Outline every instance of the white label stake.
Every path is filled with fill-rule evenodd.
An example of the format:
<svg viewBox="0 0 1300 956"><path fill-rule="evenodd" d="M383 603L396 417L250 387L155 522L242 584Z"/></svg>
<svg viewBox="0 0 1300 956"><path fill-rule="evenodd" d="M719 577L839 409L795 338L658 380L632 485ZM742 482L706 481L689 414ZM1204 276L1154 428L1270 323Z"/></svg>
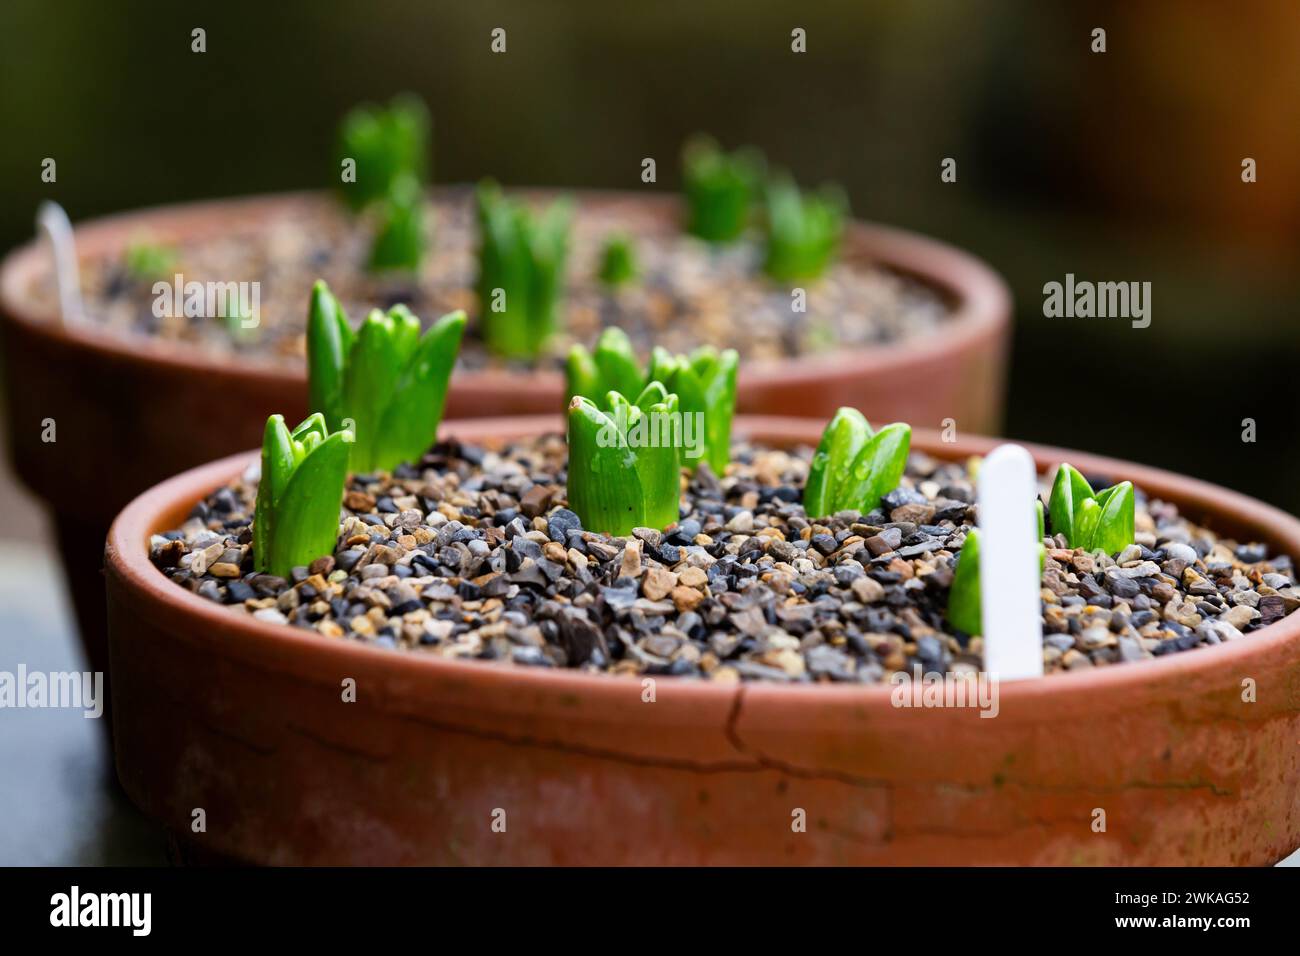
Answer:
<svg viewBox="0 0 1300 956"><path fill-rule="evenodd" d="M1030 455L1022 446L1008 444L997 447L980 465L978 483L981 601L985 668L989 675L1001 681L1037 677L1043 675L1039 548L1036 508L1037 486L1036 468Z"/></svg>
<svg viewBox="0 0 1300 956"><path fill-rule="evenodd" d="M48 200L42 202L38 208L36 221L38 230L48 238L52 249L62 322L67 323L77 322L82 315L79 272L70 220L61 206L57 203Z"/></svg>

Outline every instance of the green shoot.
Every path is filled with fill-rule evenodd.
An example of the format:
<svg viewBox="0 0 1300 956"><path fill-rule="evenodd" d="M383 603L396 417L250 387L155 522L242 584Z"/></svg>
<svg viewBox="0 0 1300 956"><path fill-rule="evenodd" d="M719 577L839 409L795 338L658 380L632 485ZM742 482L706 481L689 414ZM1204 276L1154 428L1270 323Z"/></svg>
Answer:
<svg viewBox="0 0 1300 956"><path fill-rule="evenodd" d="M322 414L332 429L347 428L353 435L350 464L353 471L391 470L402 462L416 461L434 442L445 405L449 382L467 319L461 311L446 314L422 334L419 320L402 304L394 307L386 314L374 309L354 333L345 312L322 280L314 285L308 321L307 336L310 403L313 410Z"/></svg>
<svg viewBox="0 0 1300 956"><path fill-rule="evenodd" d="M379 218L377 231L370 253L369 267L370 271L401 271L414 272L419 269L425 247L423 197L418 181L411 174L403 174L395 180L389 194L379 207Z"/></svg>
<svg viewBox="0 0 1300 956"><path fill-rule="evenodd" d="M602 284L613 289L629 284L638 277L639 270L632 241L627 235L618 234L608 237L603 249L598 273L598 277Z"/></svg>
<svg viewBox="0 0 1300 956"><path fill-rule="evenodd" d="M351 439L347 432L330 432L321 413L311 415L290 433L281 415L272 415L267 419L262 452L261 478L258 487L253 528L254 562L257 570L288 579L294 567L308 565L317 558L332 554L336 545Z"/></svg>
<svg viewBox="0 0 1300 956"><path fill-rule="evenodd" d="M810 465L804 498L805 511L809 517L822 517L849 510L865 514L877 507L882 497L897 486L905 470L910 446L911 429L908 425L900 423L891 424L874 433L864 416L854 408L840 408L828 424Z"/></svg>
<svg viewBox="0 0 1300 956"><path fill-rule="evenodd" d="M244 301L244 297L236 291L226 295L224 312L222 320L231 339L238 345L248 345L258 340L260 328L256 321L248 325L248 321L251 317L251 304Z"/></svg>
<svg viewBox="0 0 1300 956"><path fill-rule="evenodd" d="M982 634L982 608L979 571L979 530L972 527L968 532L958 557L950 589L947 616L951 627L970 635Z"/></svg>
<svg viewBox="0 0 1300 956"><path fill-rule="evenodd" d="M817 194L803 193L789 176L784 174L774 177L768 184L766 195L766 247L763 268L768 276L780 282L816 279L824 273L837 253L848 209L847 198L838 187L826 186Z"/></svg>
<svg viewBox="0 0 1300 956"><path fill-rule="evenodd" d="M1100 550L1111 555L1117 554L1135 541L1135 497L1132 483L1125 481L1095 494L1081 473L1068 464L1061 463L1048 501L1053 533L1063 534L1071 548L1081 548L1088 551Z"/></svg>
<svg viewBox="0 0 1300 956"><path fill-rule="evenodd" d="M597 406L608 412L605 396L612 391L625 395L635 395L640 393L646 383L646 377L640 366L629 339L622 329L611 326L603 330L594 349L590 352L580 344L574 344L570 349L566 365L567 383L566 401L578 395L594 396Z"/></svg>
<svg viewBox="0 0 1300 956"><path fill-rule="evenodd" d="M523 205L507 199L496 184L485 180L476 191L477 209L481 235L478 288L483 336L489 350L506 358L534 360L542 353L556 330L560 300L564 285L572 205L562 200L536 216Z"/></svg>
<svg viewBox="0 0 1300 956"><path fill-rule="evenodd" d="M660 383L650 383L633 404L618 392L606 395L607 412L585 397L575 396L568 407L568 501L586 529L618 536L630 534L635 527L664 528L680 519L680 460L676 442L660 440L678 416L678 397L667 393Z"/></svg>
<svg viewBox="0 0 1300 956"><path fill-rule="evenodd" d="M947 615L949 623L952 627L969 635L982 634L982 612L978 529L972 528L968 532L958 558L950 590ZM1045 560L1045 551L1040 542L1045 534L1042 501L1036 501L1040 562L1040 572Z"/></svg>
<svg viewBox="0 0 1300 956"><path fill-rule="evenodd" d="M722 476L730 459L730 439L737 393L738 353L730 348L720 352L705 345L693 351L689 356L673 355L661 347L653 349L648 375L649 381L662 383L667 390L677 395L683 416L693 416L704 425L704 456L714 474Z"/></svg>
<svg viewBox="0 0 1300 956"><path fill-rule="evenodd" d="M336 174L340 175L341 197L357 213L375 202L389 197L396 181L403 175L414 176L418 184L427 181L427 173L431 123L427 109L419 98L411 94L398 94L387 108L366 104L353 109L345 117L340 126L336 151ZM353 164L354 177L347 175L348 161Z"/></svg>
<svg viewBox="0 0 1300 956"><path fill-rule="evenodd" d="M688 141L682 152L683 187L688 208L687 232L701 239L714 243L727 243L737 239L748 224L760 193L765 164L762 154L753 149L741 149L729 155L721 151L717 143L708 137L698 136Z"/></svg>
<svg viewBox="0 0 1300 956"><path fill-rule="evenodd" d="M683 416L694 416L691 421L703 423L701 455L717 475L722 475L730 459L730 438L737 393L738 353L730 349L720 352L710 347L701 347L688 355L675 355L658 346L653 350L649 368L643 372L626 334L616 326L603 330L592 352L578 343L571 347L566 367L568 400L578 395L605 396L614 391L623 395L637 394L649 383L660 382L666 391L677 396ZM688 454L685 465L694 468L694 456ZM610 410L598 397L595 404L603 410Z"/></svg>
<svg viewBox="0 0 1300 956"><path fill-rule="evenodd" d="M140 240L130 242L124 254L123 263L126 273L131 280L142 283L171 278L179 257L175 249L166 245Z"/></svg>

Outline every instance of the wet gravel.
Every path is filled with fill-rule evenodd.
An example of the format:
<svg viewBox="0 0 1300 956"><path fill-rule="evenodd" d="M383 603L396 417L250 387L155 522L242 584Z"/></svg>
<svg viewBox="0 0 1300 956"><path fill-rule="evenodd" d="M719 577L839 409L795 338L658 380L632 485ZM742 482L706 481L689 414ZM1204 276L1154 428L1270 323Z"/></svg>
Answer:
<svg viewBox="0 0 1300 956"><path fill-rule="evenodd" d="M981 641L950 629L944 616L954 563L974 518L974 493L964 467L913 454L903 483L871 514L841 513L823 523L809 522L800 503L809 454L738 445L725 479L702 467L685 491L682 520L663 532L644 528L623 539L585 531L564 500L566 445L558 434L494 451L456 444L439 445L416 467L404 466L393 475L356 476L348 487L336 552L294 572L290 580L252 572L253 474L201 501L183 527L151 539L151 559L172 581L238 613L317 632L324 639L362 641L401 652L628 674L674 674L715 680L881 682L897 671L958 672L981 669ZM1148 499L1138 490L1136 543L1115 558L1068 549L1060 538L1050 540L1042 583L1045 667L1049 673L1130 663L1244 638L1300 607L1291 558L1271 555L1262 544L1226 541L1182 518L1171 504Z"/></svg>
<svg viewBox="0 0 1300 956"><path fill-rule="evenodd" d="M790 288L772 284L759 273L761 250L755 237L717 250L627 207L581 206L574 224L564 329L541 364L559 367L572 341L590 345L605 326L620 325L644 355L657 343L681 353L704 343L737 349L745 360L757 362L895 342L936 333L952 312L940 291L870 263L839 263L818 283L806 283L806 312L793 311ZM434 241L419 281L371 277L363 271L372 227L364 220L350 220L331 202L322 202L206 240L171 247L178 253L174 269L190 281L261 281L261 322L257 328L231 330L219 319L154 316L152 280L131 279L120 260L91 260L83 263L83 292L90 318L124 335L148 335L221 353L258 355L292 364L303 362L305 318L312 282L325 277L355 322L371 308L405 301L427 325L447 311L463 308L472 317L460 359L464 368L505 367L485 352L476 321L477 232L469 193L453 193L429 205ZM594 281L606 236L624 231L632 235L643 280L614 293ZM57 301L52 280L45 276L31 291L53 310ZM138 240L160 240L142 233Z"/></svg>

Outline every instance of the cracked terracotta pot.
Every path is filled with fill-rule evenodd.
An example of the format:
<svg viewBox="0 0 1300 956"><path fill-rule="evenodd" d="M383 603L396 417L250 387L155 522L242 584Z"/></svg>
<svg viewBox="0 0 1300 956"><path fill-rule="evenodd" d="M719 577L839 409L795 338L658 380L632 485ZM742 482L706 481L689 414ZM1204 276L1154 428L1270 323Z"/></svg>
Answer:
<svg viewBox="0 0 1300 956"><path fill-rule="evenodd" d="M48 250L34 242L12 252L0 268L0 351L3 355L10 459L23 483L49 506L83 641L94 669L103 670L106 655L101 569L93 558L115 515L139 492L180 471L260 443L263 423L274 412L296 422L307 415L305 369L272 361L214 356L193 346L110 333L91 323L66 327L32 295L33 283L50 273ZM1002 280L976 258L928 238L866 223L852 223L845 236L844 258L882 263L948 292L955 316L943 333L895 345L744 368L739 385L740 411L829 417L839 405L851 405L880 420L937 426L950 415L967 431L996 431L1001 415L1011 299ZM78 255L83 260L119 255L141 233L163 243L248 231L332 200L311 193L160 207L81 223L75 230ZM563 405L563 381L559 372L460 371L453 377L446 412L448 418L550 413ZM579 202L612 210L642 230L675 230L679 209L674 197L576 191ZM43 441L45 420L56 421L58 442Z"/></svg>
<svg viewBox="0 0 1300 956"><path fill-rule="evenodd" d="M643 702L640 680L399 654L239 617L171 583L147 560L148 535L179 525L195 501L244 469L251 452L206 465L165 482L132 502L113 525L106 554L118 771L126 791L145 812L188 838L199 855L274 864L1268 864L1300 846L1300 614L1238 641L1152 660L1002 685L997 717L981 718L975 709L895 709L889 687L727 685L660 677L653 703ZM1264 504L1211 485L1123 462L1031 445L1040 469L1066 458L1084 471L1129 480L1214 528L1300 556L1300 522ZM446 431L473 442L518 437L559 426L552 417L449 423ZM819 425L791 419L745 418L736 431L774 446L816 442ZM985 453L995 442L976 438L943 445L932 432L917 431L913 447L947 459ZM206 812L206 833L191 834L192 812ZM356 681L356 702L341 702L347 678ZM1245 680L1255 681L1256 703L1241 700ZM1092 831L1097 808L1106 811L1105 833ZM807 832L791 828L802 809Z"/></svg>

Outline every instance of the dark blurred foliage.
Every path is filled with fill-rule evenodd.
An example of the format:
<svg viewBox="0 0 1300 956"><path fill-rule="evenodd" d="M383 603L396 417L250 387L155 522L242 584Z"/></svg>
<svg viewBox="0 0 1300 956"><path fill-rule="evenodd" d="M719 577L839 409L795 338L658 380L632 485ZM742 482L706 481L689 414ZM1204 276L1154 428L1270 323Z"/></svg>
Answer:
<svg viewBox="0 0 1300 956"><path fill-rule="evenodd" d="M0 10L0 245L26 240L38 199L56 197L74 218L175 200L325 185L334 123L349 105L409 88L425 96L435 117L434 177L445 183L494 175L505 183L640 188L640 158L657 157L660 189L675 188L677 147L692 131L707 130L727 145L754 143L808 184L834 178L846 185L856 214L932 234L976 252L1008 278L1019 305L1006 434L1133 458L1221 482L1300 511L1300 464L1291 377L1300 359L1300 149L1300 6L1290 1L1109 0L1091 4L958 0L820 3L563 0L205 3L6 0ZM1153 323L1143 331L1116 320L1043 318L1042 286L1069 272L1084 280L1153 282ZM807 29L808 53L790 53L790 29ZM940 160L958 160L958 183L940 183ZM1258 444L1239 441L1244 416L1258 420ZM57 158L58 184L40 183L40 162ZM208 52L190 53L190 29L206 28ZM506 28L508 53L490 53L489 32ZM1090 53L1092 28L1107 29L1107 53ZM1241 159L1258 161L1259 182L1242 184Z"/></svg>

